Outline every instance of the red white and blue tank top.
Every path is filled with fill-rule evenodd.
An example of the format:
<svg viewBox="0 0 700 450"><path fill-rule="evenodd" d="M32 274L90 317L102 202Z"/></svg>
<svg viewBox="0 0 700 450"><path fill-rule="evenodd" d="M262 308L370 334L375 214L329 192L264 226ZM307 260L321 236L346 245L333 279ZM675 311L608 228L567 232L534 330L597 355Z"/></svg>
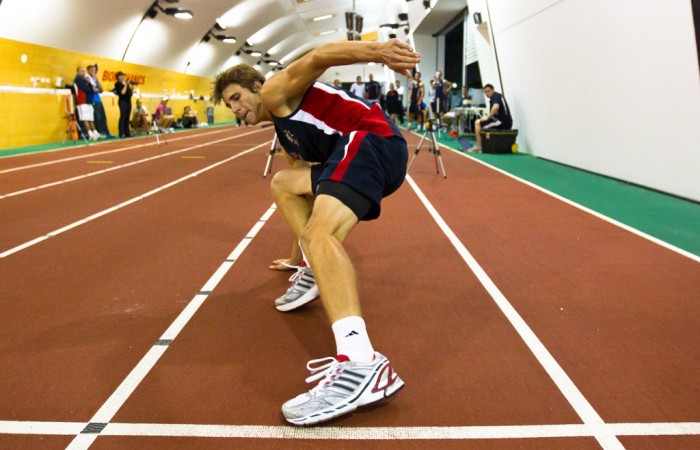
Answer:
<svg viewBox="0 0 700 450"><path fill-rule="evenodd" d="M335 150L338 140L354 131L366 131L385 137L396 137L403 139L400 130L378 104L370 105L363 100L343 90L335 88L317 81L309 87L297 109L287 117L272 116L278 139L287 153L296 158L311 162L325 162Z"/></svg>

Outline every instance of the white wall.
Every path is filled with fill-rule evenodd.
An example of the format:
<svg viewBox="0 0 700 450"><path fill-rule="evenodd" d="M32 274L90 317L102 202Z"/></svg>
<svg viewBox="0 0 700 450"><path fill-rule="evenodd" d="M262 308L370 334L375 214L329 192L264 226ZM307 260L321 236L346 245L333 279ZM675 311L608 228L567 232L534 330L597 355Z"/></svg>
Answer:
<svg viewBox="0 0 700 450"><path fill-rule="evenodd" d="M522 134L519 141L535 155L696 200L700 199L700 83L690 0L530 0L490 0L489 26L493 26L505 93ZM476 5L487 0L469 0L471 12ZM481 73L485 83L491 78Z"/></svg>

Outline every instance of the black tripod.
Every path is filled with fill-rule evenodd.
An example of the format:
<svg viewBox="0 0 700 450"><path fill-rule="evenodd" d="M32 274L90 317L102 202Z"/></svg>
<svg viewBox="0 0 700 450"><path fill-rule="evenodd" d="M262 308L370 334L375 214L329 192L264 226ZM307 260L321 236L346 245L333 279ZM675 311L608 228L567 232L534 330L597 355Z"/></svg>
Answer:
<svg viewBox="0 0 700 450"><path fill-rule="evenodd" d="M425 124L425 131L416 149L407 171L409 171L421 149L422 144L429 135L428 151L433 153L434 155L436 167L436 171L439 175L441 169L444 178L446 178L446 174L441 156L439 145L438 145L434 130L434 123L432 115L432 110L429 110L429 117ZM439 101L436 107L439 115Z"/></svg>

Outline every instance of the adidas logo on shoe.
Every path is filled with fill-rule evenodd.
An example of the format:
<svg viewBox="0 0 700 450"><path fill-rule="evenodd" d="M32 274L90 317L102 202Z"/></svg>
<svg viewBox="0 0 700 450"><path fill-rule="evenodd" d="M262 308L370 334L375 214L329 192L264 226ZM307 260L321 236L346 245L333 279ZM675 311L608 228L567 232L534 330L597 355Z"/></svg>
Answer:
<svg viewBox="0 0 700 450"><path fill-rule="evenodd" d="M353 330L354 331L352 331L344 337L346 337L346 338L351 336L358 335L359 335L359 333Z"/></svg>

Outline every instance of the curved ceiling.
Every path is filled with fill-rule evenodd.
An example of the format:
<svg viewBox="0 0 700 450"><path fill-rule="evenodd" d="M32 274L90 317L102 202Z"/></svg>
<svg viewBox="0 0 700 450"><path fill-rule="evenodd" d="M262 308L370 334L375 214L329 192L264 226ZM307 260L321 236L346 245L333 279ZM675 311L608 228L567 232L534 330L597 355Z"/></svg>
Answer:
<svg viewBox="0 0 700 450"><path fill-rule="evenodd" d="M404 29L379 28L384 23L399 23L399 13L409 13L412 30L427 13L422 1L387 0L158 0L162 8L179 7L191 10L195 14L192 20L179 20L160 11L154 18L143 16L153 4L153 0L0 0L0 37L69 50L189 74L211 77L223 68L239 62L255 64L262 59L239 51L246 41L253 46L241 49L254 49L270 55L267 59L289 63L307 51L323 43L346 39L345 12L354 10L364 18L363 34L379 31L380 39L392 32L405 38ZM230 45L215 38L203 40L211 30L215 34L234 35L238 42ZM328 20L313 21L314 17L332 15ZM223 32L215 28L216 22L227 27ZM273 68L263 62L263 72ZM439 0L431 0L434 6Z"/></svg>

